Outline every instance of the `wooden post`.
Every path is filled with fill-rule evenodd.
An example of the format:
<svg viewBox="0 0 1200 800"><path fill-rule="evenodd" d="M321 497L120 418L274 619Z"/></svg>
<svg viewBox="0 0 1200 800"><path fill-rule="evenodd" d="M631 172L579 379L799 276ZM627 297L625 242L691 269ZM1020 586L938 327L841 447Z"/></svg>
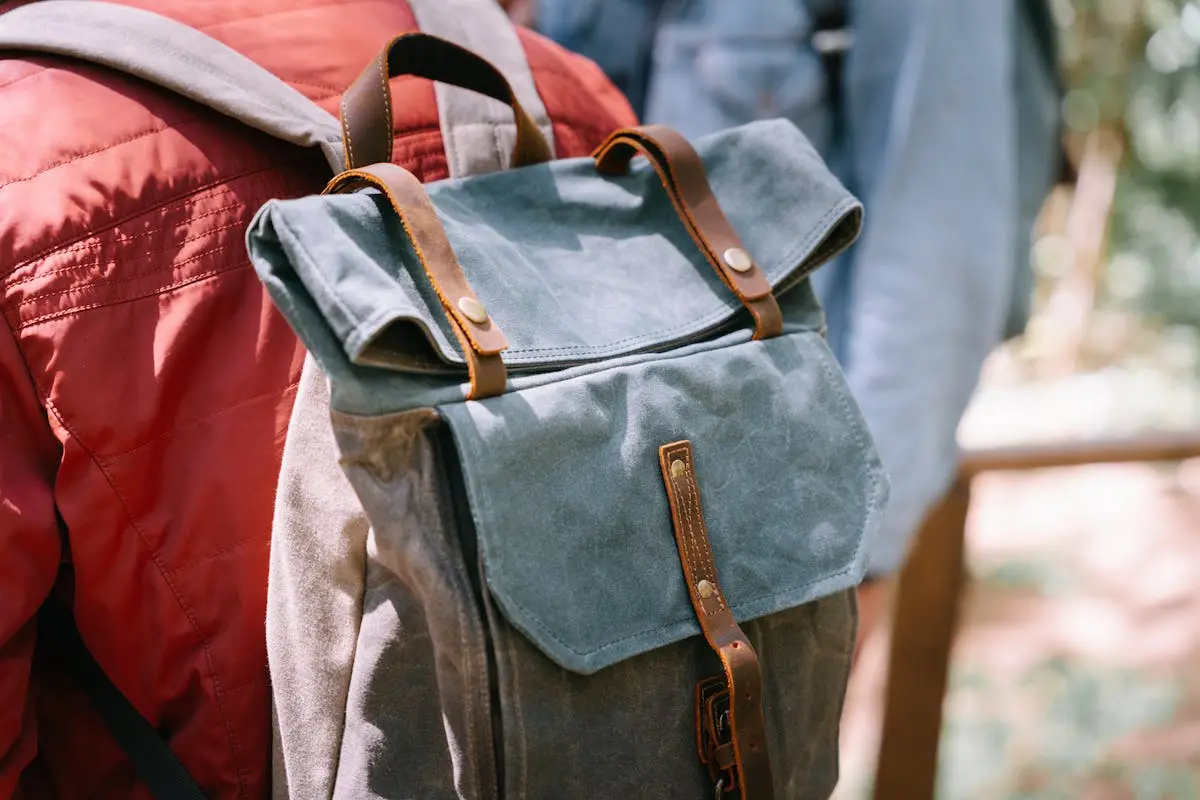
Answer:
<svg viewBox="0 0 1200 800"><path fill-rule="evenodd" d="M881 743L874 792L874 800L931 800L934 796L943 701L946 693L951 650L957 624L959 606L965 577L964 537L970 494L970 478L959 476L939 506L929 513L897 585Z"/></svg>
<svg viewBox="0 0 1200 800"><path fill-rule="evenodd" d="M875 800L931 800L934 796L943 706L947 686L951 651L965 579L964 542L972 476L986 472L1062 468L1092 464L1173 462L1200 457L1200 431L1162 431L1129 438L1067 442L968 451L962 455L959 476L944 499L927 517L899 579L895 598L885 706L874 796Z"/></svg>

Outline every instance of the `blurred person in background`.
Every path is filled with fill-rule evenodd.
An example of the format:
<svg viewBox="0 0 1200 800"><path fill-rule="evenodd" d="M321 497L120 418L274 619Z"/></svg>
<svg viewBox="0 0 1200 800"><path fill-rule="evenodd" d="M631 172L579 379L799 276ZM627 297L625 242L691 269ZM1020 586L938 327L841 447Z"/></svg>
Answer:
<svg viewBox="0 0 1200 800"><path fill-rule="evenodd" d="M860 589L860 644L881 616L889 578L899 570L923 519L948 488L957 466L956 429L976 386L983 361L997 343L1023 330L1032 288L1029 248L1032 226L1059 169L1059 101L1054 24L1044 0L536 0L532 19L545 34L596 61L627 94L644 122L668 124L691 138L762 118L786 117L802 129L866 209L864 234L852 250L813 276L828 318L829 344L841 362L892 479L891 505L868 555L870 576Z"/></svg>

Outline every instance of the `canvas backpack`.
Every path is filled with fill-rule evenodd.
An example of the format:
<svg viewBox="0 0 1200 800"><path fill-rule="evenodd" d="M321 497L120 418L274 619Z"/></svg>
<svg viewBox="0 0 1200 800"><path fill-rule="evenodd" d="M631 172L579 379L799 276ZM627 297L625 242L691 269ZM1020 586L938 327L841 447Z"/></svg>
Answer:
<svg viewBox="0 0 1200 800"><path fill-rule="evenodd" d="M279 796L523 798L659 797L824 798L836 785L839 718L854 636L853 587L862 575L864 546L884 501L885 481L862 420L822 337L822 317L806 277L855 238L862 211L796 129L783 121L757 123L691 144L656 127L618 131L590 158L549 162L520 106L485 66L444 43L402 36L348 93L342 112L349 166L321 196L269 203L247 236L254 266L310 351L286 442L273 536L267 646L276 696ZM387 160L387 136L369 120L386 119L386 80L411 58L444 65L443 75L510 101L517 124L511 170L458 177L423 187Z"/></svg>
<svg viewBox="0 0 1200 800"><path fill-rule="evenodd" d="M886 498L886 482L860 415L822 338L823 320L807 275L855 239L862 211L793 125L759 122L690 144L666 128L617 130L592 158L552 161L544 134L504 75L480 57L443 39L413 33L394 40L345 94L340 123L238 55L163 29L148 15L98 47L115 16L79 21L96 3L49 0L11 12L60 13L55 27L0 26L0 43L75 55L137 73L293 143L320 147L337 174L323 195L268 203L247 233L250 256L267 289L311 353L287 442L273 533L268 644L277 710L277 793L302 798L322 779L320 795L354 798L827 797L836 783L838 725L855 631L853 588L862 576L865 546ZM476 91L510 106L511 127L488 126L515 168L423 186L391 163L389 75L412 73ZM204 67L183 81L161 62L163 40ZM289 770L288 750L308 754L312 776ZM310 699L317 717L287 718Z"/></svg>

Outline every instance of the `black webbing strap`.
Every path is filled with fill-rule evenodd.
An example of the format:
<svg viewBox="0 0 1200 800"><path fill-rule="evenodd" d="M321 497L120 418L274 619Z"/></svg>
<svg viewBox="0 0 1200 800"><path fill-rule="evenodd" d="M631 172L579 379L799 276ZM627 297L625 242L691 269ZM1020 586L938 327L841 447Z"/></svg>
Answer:
<svg viewBox="0 0 1200 800"><path fill-rule="evenodd" d="M843 67L846 54L853 41L853 33L848 16L842 3L817 11L813 16L813 29L811 37L811 45L820 57L825 71L827 101L836 111L841 109L843 89Z"/></svg>
<svg viewBox="0 0 1200 800"><path fill-rule="evenodd" d="M138 776L157 800L204 800L203 793L159 734L112 682L86 647L77 629L73 616L60 600L50 597L40 611L39 646L47 645L58 653L106 724L117 743L131 761Z"/></svg>

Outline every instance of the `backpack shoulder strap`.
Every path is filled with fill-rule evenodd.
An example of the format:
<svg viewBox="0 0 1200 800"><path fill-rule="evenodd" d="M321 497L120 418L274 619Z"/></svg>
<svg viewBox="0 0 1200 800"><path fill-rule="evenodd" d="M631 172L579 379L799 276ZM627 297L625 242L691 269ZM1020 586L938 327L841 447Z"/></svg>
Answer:
<svg viewBox="0 0 1200 800"><path fill-rule="evenodd" d="M204 800L204 795L160 734L112 682L83 642L70 609L58 598L50 596L39 611L39 641L41 645L50 647L70 668L80 687L108 727L114 739L128 757L139 777L154 798L161 800Z"/></svg>
<svg viewBox="0 0 1200 800"><path fill-rule="evenodd" d="M496 0L408 0L421 31L450 41L476 53L494 65L509 82L522 106L534 120L554 151L552 126L515 27ZM481 94L438 82L434 84L440 125L451 178L497 171L509 167L516 131L511 110Z"/></svg>
<svg viewBox="0 0 1200 800"><path fill-rule="evenodd" d="M106 66L152 82L286 142L321 149L334 172L342 170L341 131L336 118L253 61L196 29L146 10L94 0L43 0L0 14L0 48L57 54Z"/></svg>

